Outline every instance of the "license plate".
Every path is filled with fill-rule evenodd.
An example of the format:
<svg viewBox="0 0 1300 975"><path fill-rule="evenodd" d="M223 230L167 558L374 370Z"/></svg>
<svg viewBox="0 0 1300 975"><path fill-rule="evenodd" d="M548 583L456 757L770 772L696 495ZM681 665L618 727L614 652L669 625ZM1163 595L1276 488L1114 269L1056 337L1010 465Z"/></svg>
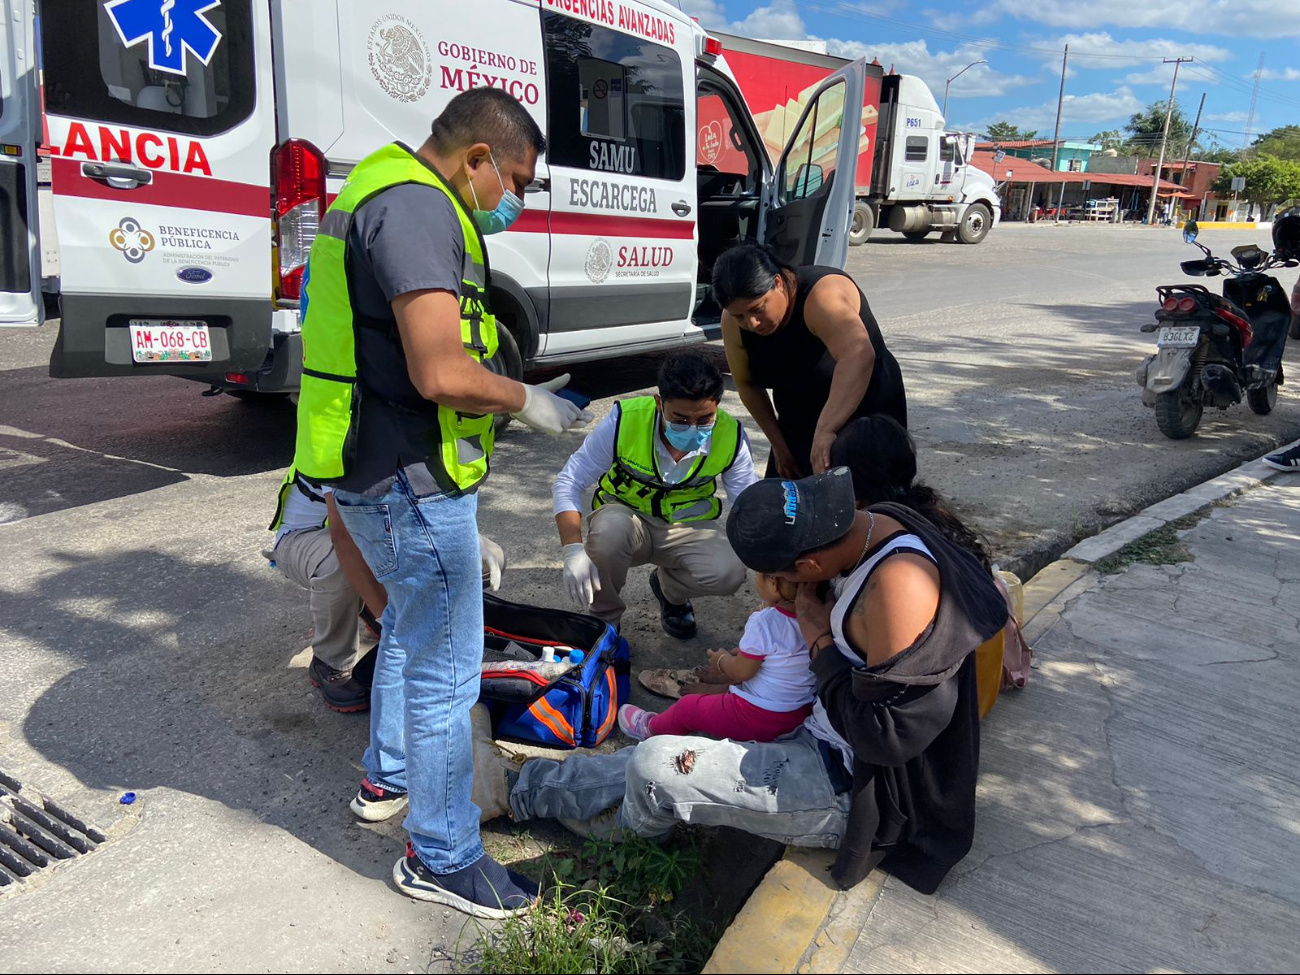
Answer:
<svg viewBox="0 0 1300 975"><path fill-rule="evenodd" d="M1189 326L1164 326L1160 328L1157 343L1159 348L1174 347L1194 347L1199 343L1200 329L1196 324Z"/></svg>
<svg viewBox="0 0 1300 975"><path fill-rule="evenodd" d="M130 336L133 360L140 363L205 362L212 360L209 329L205 322L192 320L129 320L128 324Z"/></svg>

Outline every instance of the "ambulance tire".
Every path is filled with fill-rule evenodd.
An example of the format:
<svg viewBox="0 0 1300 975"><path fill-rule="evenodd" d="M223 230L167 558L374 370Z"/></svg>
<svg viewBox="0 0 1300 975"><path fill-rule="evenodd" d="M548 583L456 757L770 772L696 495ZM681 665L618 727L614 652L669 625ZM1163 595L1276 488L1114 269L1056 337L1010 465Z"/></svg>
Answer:
<svg viewBox="0 0 1300 975"><path fill-rule="evenodd" d="M874 227L874 212L866 201L859 200L855 202L848 238L850 246L856 246L864 244L868 241Z"/></svg>
<svg viewBox="0 0 1300 975"><path fill-rule="evenodd" d="M523 361L517 341L511 331L503 321L499 321L498 334L498 350L496 355L484 363L492 372L519 381L523 380ZM510 414L497 414L495 418L495 430L498 438L510 423L512 418Z"/></svg>

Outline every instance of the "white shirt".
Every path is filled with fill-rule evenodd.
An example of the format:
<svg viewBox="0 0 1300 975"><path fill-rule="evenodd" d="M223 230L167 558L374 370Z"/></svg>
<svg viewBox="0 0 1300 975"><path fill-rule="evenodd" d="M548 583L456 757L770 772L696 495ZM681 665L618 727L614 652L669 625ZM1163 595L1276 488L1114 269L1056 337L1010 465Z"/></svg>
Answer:
<svg viewBox="0 0 1300 975"><path fill-rule="evenodd" d="M816 679L810 668L811 660L796 617L775 607L767 607L750 614L738 647L742 656L762 661L759 671L754 677L730 688L730 692L765 710L781 713L797 710L815 699Z"/></svg>
<svg viewBox="0 0 1300 975"><path fill-rule="evenodd" d="M610 470L615 461L616 435L619 405L615 403L615 409L592 429L578 449L574 452L556 477L553 488L554 514L585 510L586 493ZM759 479L755 471L748 439L742 427L736 457L730 468L720 476L721 484L728 498L733 501L741 492ZM675 484L686 478L698 457L707 453L710 444L686 454L679 462L673 459L662 437L662 431L657 431L655 441L657 459L666 484Z"/></svg>
<svg viewBox="0 0 1300 975"><path fill-rule="evenodd" d="M322 528L328 519L328 509L324 497L332 492L332 488L317 488L299 479L295 483L290 485L286 499L281 524L275 536L275 545L289 532L311 528ZM311 497L304 493L304 488L311 493Z"/></svg>

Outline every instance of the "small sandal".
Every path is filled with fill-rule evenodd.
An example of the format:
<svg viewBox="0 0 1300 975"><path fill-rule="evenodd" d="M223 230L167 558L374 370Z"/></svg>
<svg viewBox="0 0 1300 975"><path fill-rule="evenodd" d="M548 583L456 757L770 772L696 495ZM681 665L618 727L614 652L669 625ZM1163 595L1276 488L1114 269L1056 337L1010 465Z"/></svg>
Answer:
<svg viewBox="0 0 1300 975"><path fill-rule="evenodd" d="M674 699L681 698L683 684L694 679L694 672L690 669L654 668L641 671L638 676L639 683L646 689L658 695Z"/></svg>

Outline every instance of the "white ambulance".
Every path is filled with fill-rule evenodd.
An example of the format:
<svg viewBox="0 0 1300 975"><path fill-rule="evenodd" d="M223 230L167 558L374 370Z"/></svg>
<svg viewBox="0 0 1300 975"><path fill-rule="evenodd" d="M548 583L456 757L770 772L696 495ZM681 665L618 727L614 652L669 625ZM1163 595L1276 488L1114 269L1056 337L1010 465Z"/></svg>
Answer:
<svg viewBox="0 0 1300 975"><path fill-rule="evenodd" d="M44 105L61 263L60 331L50 366L55 377L175 374L248 395L296 390L301 357L298 305L303 267L321 215L355 163L386 142L422 143L432 120L455 93L480 85L496 85L521 100L544 129L549 144L516 225L489 240L493 306L509 333L497 366L513 376L533 367L677 346L715 336L721 315L708 286L712 263L725 247L750 238L772 242L791 263L845 263L866 65L857 61L824 80L774 168L725 62L720 43L674 6L650 0L39 0ZM1 56L6 96L35 86L30 50L16 57L11 44ZM32 269L24 278L7 274L3 284L39 313ZM38 212L29 198L23 211L0 213L5 236L24 233L25 214ZM25 20L30 0L2 0L8 24ZM30 160L32 131L21 146Z"/></svg>

